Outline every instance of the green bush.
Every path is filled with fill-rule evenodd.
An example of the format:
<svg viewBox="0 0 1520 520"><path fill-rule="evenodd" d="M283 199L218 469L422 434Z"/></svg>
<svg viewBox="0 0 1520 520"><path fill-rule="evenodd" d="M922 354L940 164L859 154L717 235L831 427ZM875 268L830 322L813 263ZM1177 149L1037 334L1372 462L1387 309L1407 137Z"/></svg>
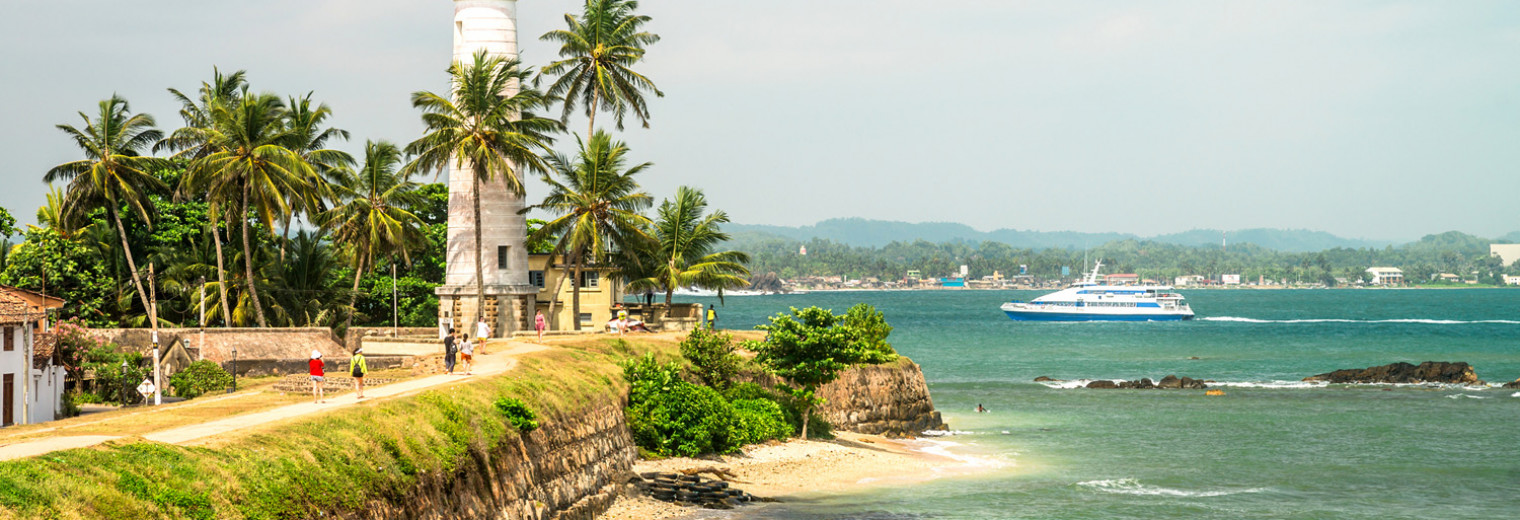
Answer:
<svg viewBox="0 0 1520 520"><path fill-rule="evenodd" d="M736 346L731 335L699 328L691 331L679 344L681 354L691 363L694 374L706 385L721 390L730 385L742 362L742 358L735 353Z"/></svg>
<svg viewBox="0 0 1520 520"><path fill-rule="evenodd" d="M190 399L209 393L223 391L231 386L233 377L218 364L208 360L200 360L192 363L185 369L173 375L170 379L170 385L178 396Z"/></svg>
<svg viewBox="0 0 1520 520"><path fill-rule="evenodd" d="M536 429L540 426L536 420L536 413L519 399L508 397L500 397L494 402L495 408L506 416L510 424L520 432L528 432Z"/></svg>
<svg viewBox="0 0 1520 520"><path fill-rule="evenodd" d="M899 356L894 349L886 340L893 329L886 321L883 313L868 304L860 303L850 308L837 325L849 331L862 350L860 362L866 364L880 364L895 361Z"/></svg>
<svg viewBox="0 0 1520 520"><path fill-rule="evenodd" d="M738 437L735 442L740 445L754 444L774 439L787 439L794 433L793 427L788 423L784 412L779 404L770 399L742 399L731 401L737 420L736 432Z"/></svg>
<svg viewBox="0 0 1520 520"><path fill-rule="evenodd" d="M103 402L103 399L97 394L89 392L81 392L72 396L72 401L76 404L98 404Z"/></svg>
<svg viewBox="0 0 1520 520"><path fill-rule="evenodd" d="M633 438L639 447L662 456L694 456L706 453L734 453L742 445L735 442L737 418L732 406L713 388L693 384L680 379L680 366L674 363L660 364L651 355L624 363L624 376L631 386L626 413Z"/></svg>

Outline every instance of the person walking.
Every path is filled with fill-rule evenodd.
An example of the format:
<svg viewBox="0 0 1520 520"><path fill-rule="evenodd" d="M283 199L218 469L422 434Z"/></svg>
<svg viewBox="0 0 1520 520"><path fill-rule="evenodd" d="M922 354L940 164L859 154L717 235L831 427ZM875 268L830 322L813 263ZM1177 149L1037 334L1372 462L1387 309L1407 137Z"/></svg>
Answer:
<svg viewBox="0 0 1520 520"><path fill-rule="evenodd" d="M717 314L714 308L709 307L706 312L706 316L707 326L708 330L715 330Z"/></svg>
<svg viewBox="0 0 1520 520"><path fill-rule="evenodd" d="M486 343L491 334L491 328L486 322L485 318L482 316L478 322L476 328L477 347L482 355L486 354L485 349Z"/></svg>
<svg viewBox="0 0 1520 520"><path fill-rule="evenodd" d="M537 333L538 342L542 342L545 329L546 329L546 320L541 309L535 313L534 326Z"/></svg>
<svg viewBox="0 0 1520 520"><path fill-rule="evenodd" d="M364 377L368 374L367 365L362 351L362 347L356 349L350 359L349 373L354 380L357 395L356 399L364 399Z"/></svg>
<svg viewBox="0 0 1520 520"><path fill-rule="evenodd" d="M449 329L449 335L444 340L445 353L444 358L444 363L446 371L452 375L455 363L455 354L456 350L457 334L455 329Z"/></svg>
<svg viewBox="0 0 1520 520"><path fill-rule="evenodd" d="M474 346L467 338L463 343L461 350L461 360L464 365L465 375L471 375L471 371L473 363Z"/></svg>
<svg viewBox="0 0 1520 520"><path fill-rule="evenodd" d="M324 363L321 352L317 350L313 350L309 362L309 374L312 384L314 403L324 403L324 388L325 380Z"/></svg>

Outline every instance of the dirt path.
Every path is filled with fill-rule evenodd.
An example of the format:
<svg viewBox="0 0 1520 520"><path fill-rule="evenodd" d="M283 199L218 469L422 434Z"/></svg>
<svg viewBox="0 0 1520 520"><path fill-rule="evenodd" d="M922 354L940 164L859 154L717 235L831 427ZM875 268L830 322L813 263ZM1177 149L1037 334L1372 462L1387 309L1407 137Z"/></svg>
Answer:
<svg viewBox="0 0 1520 520"><path fill-rule="evenodd" d="M425 390L507 372L517 365L517 356L550 348L542 345L520 341L493 341L490 355L477 355L472 376L443 374L418 378L365 389L366 398L361 401L352 392L329 398L322 404L308 402L196 424L147 433L142 436L151 441L185 445L203 444L222 434L250 429L345 407L415 394ZM0 461L42 455L53 451L86 447L122 438L121 436L96 435L77 435L73 436L57 436L0 446ZM154 413L155 409L150 408L138 413Z"/></svg>

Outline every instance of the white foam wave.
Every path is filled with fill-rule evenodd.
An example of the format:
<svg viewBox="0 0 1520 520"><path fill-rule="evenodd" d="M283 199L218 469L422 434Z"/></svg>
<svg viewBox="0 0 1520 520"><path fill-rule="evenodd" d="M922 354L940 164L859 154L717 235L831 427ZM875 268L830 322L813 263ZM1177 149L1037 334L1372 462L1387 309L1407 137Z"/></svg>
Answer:
<svg viewBox="0 0 1520 520"><path fill-rule="evenodd" d="M1330 387L1332 383L1325 381L1274 380L1270 381L1209 381L1205 383L1209 388L1219 387L1277 389L1316 389ZM1333 383L1338 387L1370 387L1419 388L1472 391L1482 391L1492 388L1499 388L1503 384L1490 382L1485 385L1476 385L1445 383ZM1085 388L1087 384L1096 380L1086 379L1066 381L1038 383L1053 389L1070 389ZM1153 382L1161 380L1157 377L1151 377ZM1115 382L1123 381L1115 378Z"/></svg>
<svg viewBox="0 0 1520 520"><path fill-rule="evenodd" d="M1513 397L1520 398L1520 392L1516 392L1510 395Z"/></svg>
<svg viewBox="0 0 1520 520"><path fill-rule="evenodd" d="M1130 478L1118 479L1099 480L1080 482L1078 485L1109 493L1135 495L1193 497L1208 497L1225 496L1246 493L1255 493L1266 491L1268 488L1251 488L1228 490L1201 490L1197 491L1176 489L1141 484L1137 479Z"/></svg>
<svg viewBox="0 0 1520 520"><path fill-rule="evenodd" d="M1452 399L1470 398L1473 399L1486 399L1487 397L1482 396L1478 396L1467 394L1455 394L1446 396L1447 398Z"/></svg>
<svg viewBox="0 0 1520 520"><path fill-rule="evenodd" d="M928 430L921 432L921 435L927 437L945 437L959 435L968 435L974 433L969 431L947 430Z"/></svg>
<svg viewBox="0 0 1520 520"><path fill-rule="evenodd" d="M1227 316L1197 318L1202 321L1256 323L1285 323L1289 324L1304 323L1358 323L1365 324L1388 323L1456 325L1465 324L1520 324L1520 320L1454 320L1410 318L1404 319L1361 320L1332 318L1318 319L1299 319L1279 320L1261 319Z"/></svg>

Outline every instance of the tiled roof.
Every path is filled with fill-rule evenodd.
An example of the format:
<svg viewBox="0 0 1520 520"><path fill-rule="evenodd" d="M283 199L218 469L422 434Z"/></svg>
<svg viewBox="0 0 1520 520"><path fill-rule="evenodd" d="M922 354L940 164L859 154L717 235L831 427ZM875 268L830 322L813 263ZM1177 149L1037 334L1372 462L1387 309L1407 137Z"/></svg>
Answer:
<svg viewBox="0 0 1520 520"><path fill-rule="evenodd" d="M21 298L0 290L0 324L17 324L25 322L41 320L44 315L41 311L31 309L28 303Z"/></svg>

